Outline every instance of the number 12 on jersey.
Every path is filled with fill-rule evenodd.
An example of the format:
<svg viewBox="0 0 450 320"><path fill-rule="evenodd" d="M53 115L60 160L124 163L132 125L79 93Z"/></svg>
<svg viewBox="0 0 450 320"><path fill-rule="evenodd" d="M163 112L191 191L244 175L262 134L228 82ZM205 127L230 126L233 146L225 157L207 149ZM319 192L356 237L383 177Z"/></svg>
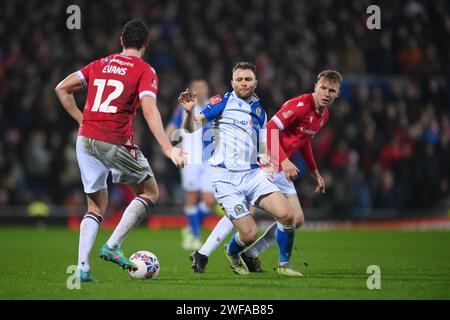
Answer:
<svg viewBox="0 0 450 320"><path fill-rule="evenodd" d="M124 87L123 83L120 81L112 79L107 80L103 79L94 79L93 85L97 87L97 90L94 102L91 111L94 112L117 113L117 107L109 105L111 101L119 97L123 91ZM115 88L107 97L102 103L101 101L105 87L106 86L110 86Z"/></svg>

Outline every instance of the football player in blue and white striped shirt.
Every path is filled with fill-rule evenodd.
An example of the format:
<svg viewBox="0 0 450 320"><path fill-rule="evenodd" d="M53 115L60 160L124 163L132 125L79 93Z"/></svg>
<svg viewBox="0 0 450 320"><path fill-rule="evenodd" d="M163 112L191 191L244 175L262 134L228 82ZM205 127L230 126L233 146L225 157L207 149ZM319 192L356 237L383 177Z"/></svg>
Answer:
<svg viewBox="0 0 450 320"><path fill-rule="evenodd" d="M213 120L219 131L219 136L214 153L208 162L214 167L213 180L213 189L216 200L223 208L237 230L229 244L224 245L225 254L229 261L233 272L242 275L249 274L248 269L240 254L244 249L255 241L258 230L254 219L249 210L250 205L258 207L266 211L278 221L277 240L279 248L279 263L278 272L283 275L290 276L303 276L300 272L296 271L289 263L293 246L295 229L293 213L287 200L277 187L271 182L268 174L260 168L258 158L263 157L267 166L270 166L266 149L265 136L261 131L265 129L267 122L267 116L258 98L254 92L257 85L255 65L247 62L239 62L233 68L231 84L234 90L222 96L218 95L212 98L204 110L196 117L192 111L195 105L195 94L187 90L182 93L178 100L186 111L186 117L184 127L190 132L200 129L201 125Z"/></svg>
<svg viewBox="0 0 450 320"><path fill-rule="evenodd" d="M173 115L169 123L166 128L166 133L172 142L180 141L179 144L187 154L187 164L184 168L180 170L182 187L185 192L185 201L184 212L188 221L188 227L182 230L182 248L189 250L197 250L202 246L201 237L201 229L202 223L206 215L210 214L216 203L213 193L212 180L212 167L206 163L212 153L214 136L211 124L203 126L202 130L198 130L193 133L188 133L182 128L185 115L185 110L179 105L175 110ZM194 109L194 114L198 116L208 103L209 89L207 82L202 79L194 79L189 84L189 88L192 92L196 92L196 101ZM227 219L220 224L225 226L229 233L233 228L232 222Z"/></svg>

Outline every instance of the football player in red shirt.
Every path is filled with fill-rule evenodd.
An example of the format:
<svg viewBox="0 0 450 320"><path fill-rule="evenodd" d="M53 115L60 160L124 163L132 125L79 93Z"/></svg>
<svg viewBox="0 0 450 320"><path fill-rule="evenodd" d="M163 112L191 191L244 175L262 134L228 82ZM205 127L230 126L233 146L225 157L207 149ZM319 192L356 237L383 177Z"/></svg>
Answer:
<svg viewBox="0 0 450 320"><path fill-rule="evenodd" d="M78 265L76 279L83 282L96 281L90 272L89 257L104 212L108 204L107 177L111 171L113 183L128 183L137 195L125 210L121 220L109 239L100 250L100 258L113 262L125 269L136 270L136 265L125 257L120 245L129 231L143 220L158 199L158 187L149 163L138 147L133 143L133 127L132 122L136 115L137 108L141 105L145 119L151 131L162 148L164 153L179 169L186 164L185 155L181 149L173 147L165 134L160 114L156 102L158 86L158 78L154 69L142 59L148 44L148 27L140 20L131 20L123 28L120 40L123 51L92 62L66 78L58 84L55 91L64 108L80 125L76 146L77 156L84 188L87 198L88 211L81 222L80 231ZM73 94L87 87L87 97L83 114L77 106Z"/></svg>
<svg viewBox="0 0 450 320"><path fill-rule="evenodd" d="M311 140L318 131L325 125L329 118L328 108L339 95L342 77L339 72L332 70L326 70L319 73L313 93L304 94L286 101L268 123L267 128L267 141L270 157L275 169L274 182L287 198L290 205L294 212L296 229L304 223L304 215L293 182L297 177L299 170L289 158L298 150L299 150L311 174L317 182L315 192L325 193L325 183L318 170L312 151ZM261 271L258 255L275 243L276 224L274 222L258 240L241 255L250 271Z"/></svg>

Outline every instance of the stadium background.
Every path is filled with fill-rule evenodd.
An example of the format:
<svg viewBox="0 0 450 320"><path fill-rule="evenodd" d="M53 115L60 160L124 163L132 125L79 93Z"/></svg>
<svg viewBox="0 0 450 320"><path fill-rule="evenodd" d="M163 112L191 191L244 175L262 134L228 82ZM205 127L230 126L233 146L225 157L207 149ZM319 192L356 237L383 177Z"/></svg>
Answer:
<svg viewBox="0 0 450 320"><path fill-rule="evenodd" d="M155 1L145 4L140 1L18 1L2 1L0 8L0 214L3 223L28 215L56 217L83 212L85 205L75 154L76 124L65 112L54 94L54 88L63 77L95 59L120 50L118 37L124 23L131 18L140 18L150 26L150 46L144 58L156 69L160 80L158 104L165 125L175 108L178 94L192 77L205 77L210 85L212 94L228 92L231 66L237 61L246 60L256 63L259 82L257 91L269 115L273 115L284 101L301 93L312 92L316 74L323 69L337 69L345 76L341 96L332 107L329 124L312 140L315 157L327 185L326 196L313 196L313 181L304 171L296 182L307 219L344 219L359 220L446 215L450 207L450 123L449 62L450 10L448 1L385 1L381 3L381 30L368 30L366 9L373 1L207 1ZM183 197L178 172L163 155L146 126L141 115L135 121L136 141L148 158L157 178L161 196L155 212L163 214L181 214ZM129 200L129 192L118 184L110 189L110 215L121 211ZM81 30L68 30L66 8L73 3L81 8ZM85 97L81 94L76 97L81 108Z"/></svg>

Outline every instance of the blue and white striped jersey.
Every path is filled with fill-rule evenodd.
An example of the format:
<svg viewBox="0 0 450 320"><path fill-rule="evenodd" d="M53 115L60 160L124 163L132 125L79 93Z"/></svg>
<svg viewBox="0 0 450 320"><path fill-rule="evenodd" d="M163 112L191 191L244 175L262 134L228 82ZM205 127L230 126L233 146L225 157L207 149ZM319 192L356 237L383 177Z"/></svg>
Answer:
<svg viewBox="0 0 450 320"><path fill-rule="evenodd" d="M216 142L214 155L208 161L211 165L225 168L231 171L242 171L257 168L257 156L259 152L260 142L266 143L260 140L265 139L266 135L267 116L256 94L252 97L250 103L238 97L234 91L225 94L221 99L217 96L218 100L210 102L201 113L205 116L208 121L214 121L215 126L219 129L219 138Z"/></svg>

